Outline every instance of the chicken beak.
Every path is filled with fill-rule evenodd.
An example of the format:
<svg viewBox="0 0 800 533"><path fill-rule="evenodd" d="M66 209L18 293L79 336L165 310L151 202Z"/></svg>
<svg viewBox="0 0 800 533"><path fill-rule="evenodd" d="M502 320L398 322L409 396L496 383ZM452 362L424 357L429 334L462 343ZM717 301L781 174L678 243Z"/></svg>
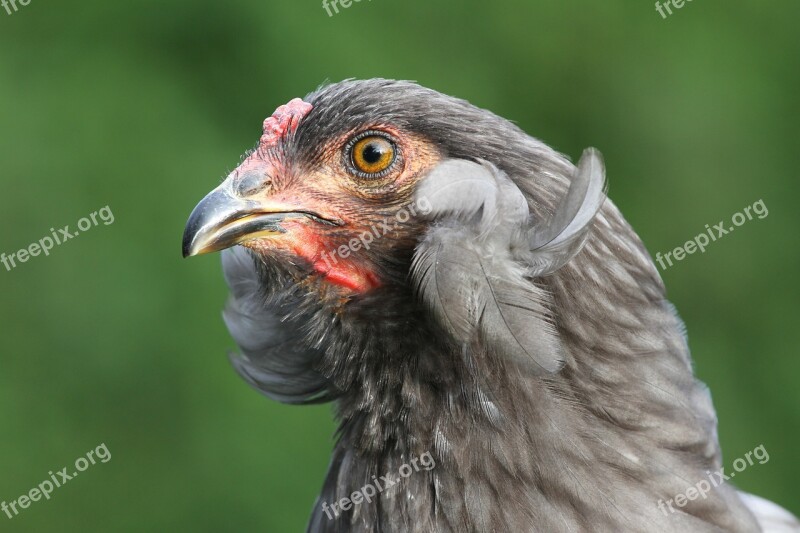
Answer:
<svg viewBox="0 0 800 533"><path fill-rule="evenodd" d="M185 227L182 250L185 257L205 254L221 250L256 239L286 234L287 230L280 224L288 219L303 219L311 223L328 226L340 226L344 223L336 218L327 218L295 201L288 202L258 194L263 190L243 186L249 184L246 174L243 180L233 181L229 178L200 201L191 214ZM237 194L242 189L244 194ZM249 193L250 197L242 197Z"/></svg>
<svg viewBox="0 0 800 533"><path fill-rule="evenodd" d="M184 257L200 255L222 250L253 239L280 234L285 232L279 223L287 217L298 213L272 211L266 206L261 205L256 201L237 198L224 183L201 200L191 213L184 231L182 248Z"/></svg>

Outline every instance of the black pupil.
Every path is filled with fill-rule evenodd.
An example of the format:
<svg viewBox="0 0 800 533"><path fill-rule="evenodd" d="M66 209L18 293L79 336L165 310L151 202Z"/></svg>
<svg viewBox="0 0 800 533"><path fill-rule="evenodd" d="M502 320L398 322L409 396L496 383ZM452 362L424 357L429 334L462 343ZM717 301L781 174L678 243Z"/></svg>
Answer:
<svg viewBox="0 0 800 533"><path fill-rule="evenodd" d="M379 143L375 142L371 142L366 145L363 150L362 154L363 160L367 163L371 165L380 162L386 152L386 147Z"/></svg>

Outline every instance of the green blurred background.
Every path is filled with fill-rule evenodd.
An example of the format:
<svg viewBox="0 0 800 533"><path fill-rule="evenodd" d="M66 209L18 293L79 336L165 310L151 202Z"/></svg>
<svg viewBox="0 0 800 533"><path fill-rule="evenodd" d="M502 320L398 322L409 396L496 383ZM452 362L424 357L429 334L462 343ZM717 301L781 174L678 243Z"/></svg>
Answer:
<svg viewBox="0 0 800 533"><path fill-rule="evenodd" d="M0 266L0 500L11 501L103 442L113 458L90 469L11 520L0 513L0 531L244 531L301 532L326 470L334 427L329 406L288 408L261 397L235 376L224 355L233 345L219 315L226 296L218 256L181 260L181 233L190 210L258 139L262 120L277 106L329 80L380 76L413 80L496 111L575 159L586 145L598 146L606 155L612 197L653 253L668 251L761 198L770 212L663 273L670 295L687 323L698 374L714 392L726 465L762 443L771 459L736 476L736 484L800 513L798 448L800 414L798 298L798 127L800 83L799 4L794 0L718 2L696 0L664 21L649 1L497 1L365 0L330 18L317 0L267 1L263 0L33 1L11 16L0 8L0 251L11 253L108 204L116 219L8 272Z"/></svg>

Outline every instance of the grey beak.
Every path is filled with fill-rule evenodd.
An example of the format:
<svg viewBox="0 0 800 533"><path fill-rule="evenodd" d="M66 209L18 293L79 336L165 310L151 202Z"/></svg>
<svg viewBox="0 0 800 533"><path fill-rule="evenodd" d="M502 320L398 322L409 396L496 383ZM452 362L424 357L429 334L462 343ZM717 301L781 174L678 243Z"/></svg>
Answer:
<svg viewBox="0 0 800 533"><path fill-rule="evenodd" d="M182 249L184 257L195 256L225 249L246 241L266 236L284 233L284 229L280 227L280 222L294 213L284 212L270 212L257 202L244 200L231 194L224 184L204 197L191 213L184 231Z"/></svg>

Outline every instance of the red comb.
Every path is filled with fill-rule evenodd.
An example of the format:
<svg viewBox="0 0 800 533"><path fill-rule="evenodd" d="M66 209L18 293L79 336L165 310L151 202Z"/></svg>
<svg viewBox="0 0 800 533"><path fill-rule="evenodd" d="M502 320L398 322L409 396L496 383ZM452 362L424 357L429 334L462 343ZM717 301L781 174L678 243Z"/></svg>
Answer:
<svg viewBox="0 0 800 533"><path fill-rule="evenodd" d="M297 128L301 119L310 112L313 106L299 98L295 98L286 104L277 108L273 115L265 120L263 126L263 135L260 141L261 147L268 147L273 146L288 133L293 133Z"/></svg>

